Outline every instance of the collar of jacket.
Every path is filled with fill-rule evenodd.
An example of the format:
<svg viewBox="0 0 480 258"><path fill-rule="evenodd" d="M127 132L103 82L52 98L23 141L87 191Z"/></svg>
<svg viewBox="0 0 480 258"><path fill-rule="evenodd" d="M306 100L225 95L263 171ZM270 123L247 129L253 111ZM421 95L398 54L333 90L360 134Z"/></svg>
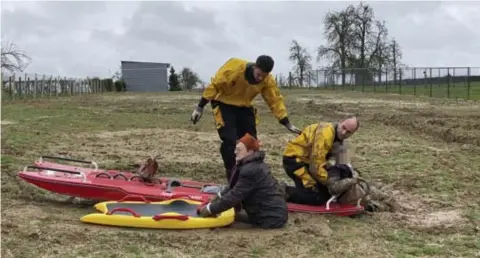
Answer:
<svg viewBox="0 0 480 258"><path fill-rule="evenodd" d="M338 142L343 143L343 141L338 138L338 132L337 134L338 128L338 123L337 123L335 124L334 125L334 134L335 132L334 142Z"/></svg>
<svg viewBox="0 0 480 258"><path fill-rule="evenodd" d="M245 78L249 84L257 84L260 83L256 81L253 74L253 69L254 63L250 63L252 62L248 63L247 63L244 75Z"/></svg>
<svg viewBox="0 0 480 258"><path fill-rule="evenodd" d="M249 156L246 157L238 162L237 166L241 166L246 164L261 161L263 161L265 157L265 152L263 151L258 151L256 152L255 152Z"/></svg>

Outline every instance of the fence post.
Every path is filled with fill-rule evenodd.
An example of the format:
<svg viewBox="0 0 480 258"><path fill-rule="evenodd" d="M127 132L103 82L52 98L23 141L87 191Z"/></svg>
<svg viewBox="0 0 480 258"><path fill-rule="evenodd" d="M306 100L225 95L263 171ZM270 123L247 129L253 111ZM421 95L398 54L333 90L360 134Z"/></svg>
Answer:
<svg viewBox="0 0 480 258"><path fill-rule="evenodd" d="M430 79L429 77L430 84L429 95L431 96L433 95L433 91L432 76L432 68L429 69L430 75Z"/></svg>
<svg viewBox="0 0 480 258"><path fill-rule="evenodd" d="M19 76L18 81L20 91L19 98L22 98L23 100L23 96L22 81L21 76Z"/></svg>
<svg viewBox="0 0 480 258"><path fill-rule="evenodd" d="M49 86L48 87L49 91L48 89L49 93L49 98L51 98L52 94L52 78L53 78L51 74L49 81Z"/></svg>
<svg viewBox="0 0 480 258"><path fill-rule="evenodd" d="M414 82L416 81L417 77L416 79L416 68L414 68L413 73ZM414 94L416 97L417 93L417 87L415 82L414 86Z"/></svg>
<svg viewBox="0 0 480 258"><path fill-rule="evenodd" d="M29 88L30 81L30 77L27 77L26 84L26 89L27 93L26 96L27 98L31 96L29 96L30 94L30 86Z"/></svg>
<svg viewBox="0 0 480 258"><path fill-rule="evenodd" d="M447 70L447 98L450 98L450 84L451 80L450 67L448 67Z"/></svg>
<svg viewBox="0 0 480 258"><path fill-rule="evenodd" d="M448 79L447 84L447 98L450 98L450 83L451 79L450 68L447 68L447 81Z"/></svg>
<svg viewBox="0 0 480 258"><path fill-rule="evenodd" d="M73 79L69 81L69 95L72 96L73 94L73 88L75 81L74 79Z"/></svg>
<svg viewBox="0 0 480 258"><path fill-rule="evenodd" d="M54 84L55 96L58 97L58 89L57 87L59 83L59 82L58 78L59 80L58 74L57 76L54 80Z"/></svg>
<svg viewBox="0 0 480 258"><path fill-rule="evenodd" d="M27 79L27 75L28 74L24 73L24 85L25 83L24 92L24 97L27 98L28 98L28 88Z"/></svg>
<svg viewBox="0 0 480 258"><path fill-rule="evenodd" d="M9 92L10 96L11 100L15 99L14 98L13 89L13 83L15 82L12 82L12 76L9 76L9 82L10 94Z"/></svg>
<svg viewBox="0 0 480 258"><path fill-rule="evenodd" d="M467 100L470 100L470 92L471 88L470 81L471 71L471 67L468 67L467 70Z"/></svg>
<svg viewBox="0 0 480 258"><path fill-rule="evenodd" d="M46 81L45 75L42 76L41 87L41 98L45 97L44 96L45 86L45 79Z"/></svg>
<svg viewBox="0 0 480 258"><path fill-rule="evenodd" d="M34 85L34 99L35 99L37 98L38 84L37 85L38 81L37 75L35 72Z"/></svg>

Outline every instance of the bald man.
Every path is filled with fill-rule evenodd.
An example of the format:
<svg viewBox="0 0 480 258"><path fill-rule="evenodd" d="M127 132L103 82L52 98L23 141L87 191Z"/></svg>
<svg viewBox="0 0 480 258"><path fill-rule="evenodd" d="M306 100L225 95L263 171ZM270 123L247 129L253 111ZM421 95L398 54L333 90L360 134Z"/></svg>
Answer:
<svg viewBox="0 0 480 258"><path fill-rule="evenodd" d="M329 198L333 195L337 196L346 191L356 184L358 176L348 161L347 152L343 141L353 135L358 129L360 124L356 117L350 117L337 123L317 123L307 126L300 135L288 142L285 148L283 156L283 166L287 174L295 183L295 187L285 186L286 195L287 201L300 204L313 205L321 205L327 202ZM335 159L335 167L329 169L328 160Z"/></svg>

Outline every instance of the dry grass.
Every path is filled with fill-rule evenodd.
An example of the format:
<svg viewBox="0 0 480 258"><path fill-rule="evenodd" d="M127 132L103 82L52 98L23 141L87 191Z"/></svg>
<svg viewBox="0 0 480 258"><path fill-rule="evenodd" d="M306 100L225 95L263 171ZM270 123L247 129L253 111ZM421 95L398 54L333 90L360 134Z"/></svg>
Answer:
<svg viewBox="0 0 480 258"><path fill-rule="evenodd" d="M214 129L209 107L197 127L190 124L189 117L193 106L199 98L198 94L114 94L9 103L2 104L2 257L272 257L479 257L480 241L479 173L480 161L480 104L475 102L420 98L408 96L312 91L284 91L291 119L299 128L321 120L336 121L349 114L357 114L362 120L362 129L350 140L355 150L354 162L370 180L392 192L402 204L403 210L397 214L385 213L368 215L356 218L344 218L292 213L286 229L261 231L235 226L227 229L183 231L138 230L95 226L82 224L78 218L93 211L92 203L84 201L66 202L64 197L40 190L19 180L15 175L21 168L41 155L63 155L97 161L103 167L131 170L131 165L151 154L160 154L159 163L164 174L193 179L223 183L224 176L219 151L219 139ZM260 136L268 155L268 161L277 177L287 179L281 167L281 155L284 145L293 136L276 122L261 99L258 103L261 117Z"/></svg>

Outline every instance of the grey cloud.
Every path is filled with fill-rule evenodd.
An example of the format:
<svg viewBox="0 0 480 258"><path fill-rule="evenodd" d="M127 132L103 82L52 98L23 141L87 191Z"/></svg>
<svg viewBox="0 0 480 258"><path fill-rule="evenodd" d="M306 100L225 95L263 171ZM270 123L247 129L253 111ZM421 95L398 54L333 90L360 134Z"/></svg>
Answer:
<svg viewBox="0 0 480 258"><path fill-rule="evenodd" d="M139 41L149 41L163 45L171 45L187 53L202 51L202 47L208 47L209 44L202 45L202 41L207 41L211 44L226 45L233 45L235 44L226 37L224 28L214 20L214 13L209 11L196 8L191 11L187 11L181 2L142 2L140 7L129 21L129 25L123 39L134 38Z"/></svg>
<svg viewBox="0 0 480 258"><path fill-rule="evenodd" d="M358 2L327 2L323 1L311 2L188 2L184 3L176 1L164 2L51 2L9 2L9 8L2 9L2 34L26 50L34 58L29 70L35 72L61 72L78 75L107 75L118 68L119 61L124 59L165 62L171 62L177 70L186 65L197 71L206 81L231 55L253 60L260 54L271 54L276 60L275 73L287 73L293 65L288 59L288 48L292 38L296 39L314 55L317 47L324 43L323 26L324 15L329 11L340 10L352 3L357 6ZM480 4L459 2L376 2L369 3L373 8L377 18L386 21L390 37L395 37L403 50L403 62L409 65L436 66L474 64L480 59L478 48L480 40L478 31Z"/></svg>
<svg viewBox="0 0 480 258"><path fill-rule="evenodd" d="M38 7L33 12L25 8L18 8L13 11L2 10L2 34L13 34L19 37L27 35L32 35L43 36L61 33L67 33L75 29L80 28L87 23L92 16L101 13L105 12L105 3L96 1L90 2L65 2L50 1L46 2L42 2L24 3L31 4Z"/></svg>

